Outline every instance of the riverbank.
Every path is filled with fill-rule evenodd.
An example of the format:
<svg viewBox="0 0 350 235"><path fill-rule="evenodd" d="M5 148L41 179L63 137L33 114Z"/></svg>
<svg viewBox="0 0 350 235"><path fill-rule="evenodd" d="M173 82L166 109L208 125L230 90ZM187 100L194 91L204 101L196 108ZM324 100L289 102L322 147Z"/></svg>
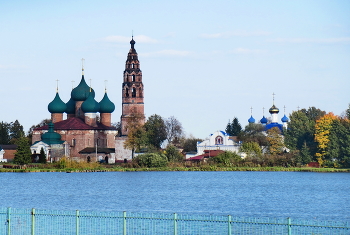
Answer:
<svg viewBox="0 0 350 235"><path fill-rule="evenodd" d="M20 169L8 168L0 168L0 172L65 172L69 173L80 172L127 172L150 171L277 171L300 172L320 172L329 173L346 172L350 172L350 169L332 168L319 168L301 167L303 168L292 167L286 168L288 167L220 167L216 166L204 165L205 166L193 167L170 167L148 168L130 168L118 166L109 166L107 167L101 166L97 168L90 169L72 168L65 168L61 169L53 168L24 168Z"/></svg>

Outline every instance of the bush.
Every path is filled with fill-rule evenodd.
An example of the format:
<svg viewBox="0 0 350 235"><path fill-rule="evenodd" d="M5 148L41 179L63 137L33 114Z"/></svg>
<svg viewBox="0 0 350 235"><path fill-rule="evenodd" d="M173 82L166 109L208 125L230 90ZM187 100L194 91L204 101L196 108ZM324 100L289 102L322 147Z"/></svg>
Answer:
<svg viewBox="0 0 350 235"><path fill-rule="evenodd" d="M219 164L217 165L226 166L238 166L239 164L242 160L240 156L235 153L229 151L225 151L225 152L219 154L215 157L210 158L209 161L209 162L213 162Z"/></svg>
<svg viewBox="0 0 350 235"><path fill-rule="evenodd" d="M141 167L149 167L147 168L156 167L164 167L166 166L168 161L166 156L164 154L158 153L145 153L147 154L142 154L133 159L133 161Z"/></svg>

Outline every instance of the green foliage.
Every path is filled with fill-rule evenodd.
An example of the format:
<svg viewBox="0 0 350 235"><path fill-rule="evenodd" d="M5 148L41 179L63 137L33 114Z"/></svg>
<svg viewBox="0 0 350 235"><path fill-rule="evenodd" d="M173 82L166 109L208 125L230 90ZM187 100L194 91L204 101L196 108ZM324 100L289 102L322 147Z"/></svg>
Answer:
<svg viewBox="0 0 350 235"><path fill-rule="evenodd" d="M246 153L248 157L260 156L262 155L262 151L261 148L257 142L244 142L241 146L240 151Z"/></svg>
<svg viewBox="0 0 350 235"><path fill-rule="evenodd" d="M156 114L150 116L144 126L145 127L146 135L146 144L152 146L153 146L158 149L160 149L163 142L167 137L166 127L164 121L162 117Z"/></svg>
<svg viewBox="0 0 350 235"><path fill-rule="evenodd" d="M209 159L209 162L213 162L221 166L237 166L242 160L240 156L235 153L228 151L224 151L226 152L221 153L216 156Z"/></svg>
<svg viewBox="0 0 350 235"><path fill-rule="evenodd" d="M17 141L16 143L17 147L17 151L16 151L14 159L14 163L17 164L22 165L30 163L32 159L31 158L32 153L31 155L30 147L28 141L29 140L25 137L20 137Z"/></svg>
<svg viewBox="0 0 350 235"><path fill-rule="evenodd" d="M150 168L155 167L164 167L166 166L168 161L166 155L159 153L145 153L147 154L143 154L139 155L133 159L134 164L135 163L141 167L146 167Z"/></svg>
<svg viewBox="0 0 350 235"><path fill-rule="evenodd" d="M5 122L1 122L0 125L0 144L8 145L10 142L10 132L9 127L10 129L10 124L9 124Z"/></svg>
<svg viewBox="0 0 350 235"><path fill-rule="evenodd" d="M23 126L20 124L18 120L16 120L16 121L10 124L10 139L11 139L10 141L11 143L15 143L17 139L18 139L25 136L24 129L23 131Z"/></svg>
<svg viewBox="0 0 350 235"><path fill-rule="evenodd" d="M183 149L184 152L196 152L197 150L197 143L203 141L203 139L195 138L195 137L191 135L189 138L186 138L184 137L180 139L180 145Z"/></svg>
<svg viewBox="0 0 350 235"><path fill-rule="evenodd" d="M238 120L238 118L234 117L233 121L228 123L225 131L231 136L238 136L242 130L242 128Z"/></svg>
<svg viewBox="0 0 350 235"><path fill-rule="evenodd" d="M166 156L168 161L171 162L180 162L184 160L184 158L183 156L174 145L168 145L164 152Z"/></svg>
<svg viewBox="0 0 350 235"><path fill-rule="evenodd" d="M250 124L246 126L244 130L238 135L238 139L242 141L243 142L255 142L259 144L259 146L267 146L268 144L266 137L263 132L264 130L264 126L260 124L250 123Z"/></svg>
<svg viewBox="0 0 350 235"><path fill-rule="evenodd" d="M39 158L39 163L46 163L47 162L46 157L46 155L43 148L41 148Z"/></svg>

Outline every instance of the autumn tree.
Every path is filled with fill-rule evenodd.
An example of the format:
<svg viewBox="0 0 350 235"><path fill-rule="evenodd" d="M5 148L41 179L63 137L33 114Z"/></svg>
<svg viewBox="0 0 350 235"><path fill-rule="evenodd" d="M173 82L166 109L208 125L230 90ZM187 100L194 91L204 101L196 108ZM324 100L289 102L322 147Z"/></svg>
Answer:
<svg viewBox="0 0 350 235"><path fill-rule="evenodd" d="M240 150L241 152L246 153L248 157L253 157L262 155L262 151L261 148L257 142L245 142L241 145Z"/></svg>
<svg viewBox="0 0 350 235"><path fill-rule="evenodd" d="M135 151L140 151L140 150L143 144L144 146L146 136L145 135L145 130L143 125L143 121L144 117L142 114L138 114L136 113L128 118L128 121L126 126L128 134L126 139L124 143L124 148L126 149L130 149L132 152L132 159L134 156Z"/></svg>
<svg viewBox="0 0 350 235"><path fill-rule="evenodd" d="M270 154L275 155L283 153L284 147L284 142L283 137L279 128L278 127L274 127L268 130L267 131L267 138L266 136L268 143L269 143L268 148Z"/></svg>
<svg viewBox="0 0 350 235"><path fill-rule="evenodd" d="M27 137L19 137L21 138L17 139L16 146L17 144L17 150L15 154L14 161L15 164L23 165L31 162L31 152Z"/></svg>
<svg viewBox="0 0 350 235"><path fill-rule="evenodd" d="M329 148L330 136L334 120L338 118L334 114L330 112L322 117L318 120L316 121L315 130L315 142L317 142L317 151L315 155L317 158L318 163L322 166L324 165L325 161L330 161L329 154Z"/></svg>
<svg viewBox="0 0 350 235"><path fill-rule="evenodd" d="M174 142L178 142L178 141L183 134L183 130L182 125L174 116L170 116L172 117L167 118L164 122L166 130L166 138L168 142L168 143L175 144Z"/></svg>

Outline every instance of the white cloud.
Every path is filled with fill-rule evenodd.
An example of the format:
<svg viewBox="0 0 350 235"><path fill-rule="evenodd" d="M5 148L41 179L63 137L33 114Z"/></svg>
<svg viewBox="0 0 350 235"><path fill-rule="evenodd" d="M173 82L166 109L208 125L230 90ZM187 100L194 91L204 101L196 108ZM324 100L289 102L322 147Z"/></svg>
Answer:
<svg viewBox="0 0 350 235"><path fill-rule="evenodd" d="M205 38L211 39L212 38L221 38L238 37L243 37L260 36L266 36L271 34L270 32L264 31L255 31L251 32L243 31L230 31L228 32L217 33L211 34L201 34L200 37Z"/></svg>
<svg viewBox="0 0 350 235"><path fill-rule="evenodd" d="M260 54L268 52L266 51L268 50L252 49L241 48L237 48L233 50L232 49L231 53L236 54Z"/></svg>
<svg viewBox="0 0 350 235"><path fill-rule="evenodd" d="M287 43L341 43L345 42L346 43L350 42L350 37L344 37L340 38L323 38L325 39L319 38L279 38L267 40L270 42Z"/></svg>
<svg viewBox="0 0 350 235"><path fill-rule="evenodd" d="M115 35L111 36L108 36L102 39L104 41L109 42L122 43L126 43L130 42L131 38L130 37ZM134 41L135 39L136 43L158 43L158 41L157 40L147 36L143 35L136 35L138 36L134 36Z"/></svg>
<svg viewBox="0 0 350 235"><path fill-rule="evenodd" d="M183 57L188 56L192 53L188 51L169 50L161 50L161 51L146 53L140 53L141 56L151 57L164 56L178 56Z"/></svg>

